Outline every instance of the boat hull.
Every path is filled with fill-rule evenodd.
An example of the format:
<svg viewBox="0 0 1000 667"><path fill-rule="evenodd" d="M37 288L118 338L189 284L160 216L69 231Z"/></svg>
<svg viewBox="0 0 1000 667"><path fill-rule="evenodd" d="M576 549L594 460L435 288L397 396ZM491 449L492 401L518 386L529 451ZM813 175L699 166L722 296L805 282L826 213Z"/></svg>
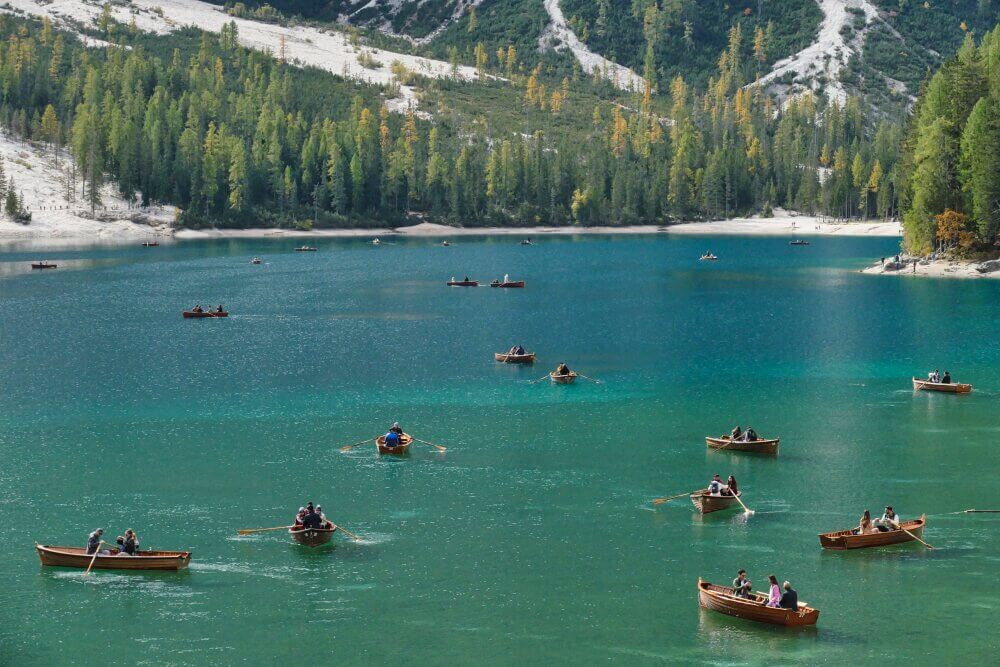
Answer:
<svg viewBox="0 0 1000 667"><path fill-rule="evenodd" d="M385 436L379 436L375 442L378 454L383 455L392 455L401 456L407 454L410 447L414 439L409 435L404 433L401 436L401 444L395 447L385 446Z"/></svg>
<svg viewBox="0 0 1000 667"><path fill-rule="evenodd" d="M446 284L449 286L466 287L477 287L480 283L477 281L450 281Z"/></svg>
<svg viewBox="0 0 1000 667"><path fill-rule="evenodd" d="M765 597L755 593L751 599L736 598L733 594L731 588L714 585L699 579L698 584L699 603L702 608L751 621L784 626L807 626L816 624L820 610L812 609L803 603L799 603L799 610L767 607L763 604Z"/></svg>
<svg viewBox="0 0 1000 667"><path fill-rule="evenodd" d="M117 556L118 549L109 549L109 555L94 558L93 554L88 555L84 548L49 546L35 544L42 566L49 566L79 568L87 569L93 559L93 569L142 570L163 570L174 571L186 568L190 562L191 552L151 551L139 551L136 556Z"/></svg>
<svg viewBox="0 0 1000 667"><path fill-rule="evenodd" d="M517 355L501 353L495 353L495 360L499 362L518 364L531 364L535 362L536 353L530 353L521 355Z"/></svg>
<svg viewBox="0 0 1000 667"><path fill-rule="evenodd" d="M229 312L224 312L220 313L216 312L203 312L183 311L183 317L187 319L216 318L221 318L228 317Z"/></svg>
<svg viewBox="0 0 1000 667"><path fill-rule="evenodd" d="M490 287L499 288L525 288L526 282L524 281L512 281L508 282L499 282L491 283Z"/></svg>
<svg viewBox="0 0 1000 667"><path fill-rule="evenodd" d="M780 439L759 439L755 441L744 442L742 441L733 441L727 436L720 438L706 437L706 445L711 448L722 450L735 451L747 453L755 453L767 455L776 455L778 450Z"/></svg>
<svg viewBox="0 0 1000 667"><path fill-rule="evenodd" d="M703 514L706 514L731 508L740 504L735 496L715 496L708 494L707 489L697 493L691 494L690 498L698 511ZM741 497L742 492L738 493Z"/></svg>
<svg viewBox="0 0 1000 667"><path fill-rule="evenodd" d="M296 530L290 528L289 533L297 544L310 547L317 547L327 543L332 539L333 535L337 530L336 525L332 528L305 528Z"/></svg>
<svg viewBox="0 0 1000 667"><path fill-rule="evenodd" d="M972 384L950 383L935 383L916 378L912 378L913 386L914 390L934 391L946 393L968 393L972 391Z"/></svg>
<svg viewBox="0 0 1000 667"><path fill-rule="evenodd" d="M57 264L38 263L32 263L31 266L32 270L57 269Z"/></svg>
<svg viewBox="0 0 1000 667"><path fill-rule="evenodd" d="M314 252L318 251L318 247L300 247L293 249L297 252Z"/></svg>
<svg viewBox="0 0 1000 667"><path fill-rule="evenodd" d="M819 534L819 538L822 548L833 550L845 550L876 547L889 546L915 541L915 538L909 535L903 530L897 530L885 532L879 532L863 535L856 535L850 530ZM926 522L926 517L922 516L917 520L902 522L902 527L917 537L922 537Z"/></svg>
<svg viewBox="0 0 1000 667"><path fill-rule="evenodd" d="M571 372L565 375L558 375L550 371L549 376L552 382L559 384L571 384L575 382L577 375L575 372Z"/></svg>

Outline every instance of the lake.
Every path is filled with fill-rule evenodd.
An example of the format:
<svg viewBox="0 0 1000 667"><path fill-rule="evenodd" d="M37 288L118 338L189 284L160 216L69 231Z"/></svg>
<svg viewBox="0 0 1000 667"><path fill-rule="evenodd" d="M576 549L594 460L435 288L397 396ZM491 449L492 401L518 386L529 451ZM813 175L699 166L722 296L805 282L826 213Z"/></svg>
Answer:
<svg viewBox="0 0 1000 667"><path fill-rule="evenodd" d="M961 514L967 508L1000 509L996 468L1000 282L859 276L870 258L895 254L898 239L817 237L807 248L769 237L674 237L662 235L551 237L523 247L513 238L458 238L447 248L430 239L316 240L318 253L293 253L301 239L191 241L158 247L0 248L0 515L8 546L1 562L0 664L92 664L112 660L141 664L274 663L502 664L581 663L835 664L872 662L890 651L895 662L969 664L995 652L1000 514ZM698 609L697 577L727 585L741 567L761 590L769 573L791 581L803 600L822 610L816 629L794 630L763 626ZM41 568L32 544L81 545L98 525L112 538L134 527L146 548L193 551L191 567L177 574ZM927 513L929 550L917 545L843 553L821 551L816 534L851 527L867 507L877 516L890 503L907 519ZM363 538L313 550L295 545L283 531L239 538L237 529L286 525L307 499L322 504L329 517ZM686 498L653 507L649 500L704 487L713 473L736 475L753 516L732 510L700 517ZM782 440L776 459L707 450L703 437L727 432L738 423ZM415 443L408 459L378 458L369 443L342 454L338 447L383 433L393 421L448 452ZM937 368L976 388L966 396L913 393L910 378ZM525 290L445 287L450 277L490 278L526 279ZM602 383L530 384L561 362ZM491 355L519 342L539 356L534 367L499 365ZM183 320L180 312L196 304L227 307L228 319ZM31 272L28 263L43 258L58 262L58 270ZM698 262L706 249L721 260Z"/></svg>

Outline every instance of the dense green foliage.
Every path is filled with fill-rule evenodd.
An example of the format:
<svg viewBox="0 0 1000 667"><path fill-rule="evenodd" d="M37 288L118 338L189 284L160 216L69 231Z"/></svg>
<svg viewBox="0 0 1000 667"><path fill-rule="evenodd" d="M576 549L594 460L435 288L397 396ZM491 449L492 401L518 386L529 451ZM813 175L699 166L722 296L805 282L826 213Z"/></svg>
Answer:
<svg viewBox="0 0 1000 667"><path fill-rule="evenodd" d="M752 81L756 72L767 73L770 64L808 45L815 37L822 16L814 0L783 0L768 2L747 0L560 0L563 12L573 25L578 36L596 52L643 73L648 61L647 51L651 46L656 78L665 88L670 79L679 74L700 87L716 73L718 54L727 48L729 31L735 25L739 25L744 36L740 57L743 77ZM766 36L763 55L754 52L754 37L758 27Z"/></svg>
<svg viewBox="0 0 1000 667"><path fill-rule="evenodd" d="M904 158L901 162L905 185L901 198L904 212L905 243L910 252L925 253L936 247L959 246L965 252L986 251L996 243L1000 229L1000 32L999 28L986 34L977 48L971 36L967 36L958 54L933 75L920 99L906 137Z"/></svg>
<svg viewBox="0 0 1000 667"><path fill-rule="evenodd" d="M462 224L620 224L730 215L784 206L845 216L890 215L894 209L893 177L899 128L881 126L870 142L860 103L820 110L809 96L778 112L759 88L744 88L739 30L733 31L712 86L700 95L678 77L671 84L669 118L662 116L649 95L637 97L630 108L575 91L568 77L557 86L540 75L541 66L526 74L511 49L483 58L480 66L506 74L509 80L485 84L435 83L436 91L449 89L455 106L437 106L434 123L390 114L377 98L378 89L348 83L322 72L285 66L266 55L238 47L234 23L217 35L192 31L169 38L175 46L167 56L163 38L130 33L119 26L106 36L129 44L94 50L48 27L3 15L0 36L9 45L0 55L0 118L16 132L50 144L69 143L82 178L81 193L95 206L104 175L111 176L126 198L177 203L185 212L184 223L353 225L419 216ZM493 94L494 106L512 107L512 114L470 118L461 105L482 110L483 97Z"/></svg>

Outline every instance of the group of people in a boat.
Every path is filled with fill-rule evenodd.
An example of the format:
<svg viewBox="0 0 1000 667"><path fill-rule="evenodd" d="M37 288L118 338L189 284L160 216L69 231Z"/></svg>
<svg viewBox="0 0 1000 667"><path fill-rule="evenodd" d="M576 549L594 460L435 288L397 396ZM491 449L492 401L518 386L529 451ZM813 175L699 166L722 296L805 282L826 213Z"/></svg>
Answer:
<svg viewBox="0 0 1000 667"><path fill-rule="evenodd" d="M300 507L293 523L292 530L313 529L332 529L334 524L325 517L321 506L314 506L310 500L304 507Z"/></svg>
<svg viewBox="0 0 1000 667"><path fill-rule="evenodd" d="M564 363L560 363L557 367L555 371L555 376L569 376L572 372L568 366Z"/></svg>
<svg viewBox="0 0 1000 667"><path fill-rule="evenodd" d="M783 582L783 585L779 587L778 581L775 575L768 575L769 591L767 597L763 604L768 607L798 610L798 600L797 593L788 581ZM747 578L745 570L740 569L737 576L733 581L733 592L736 597L747 599L756 599L752 592L752 582Z"/></svg>
<svg viewBox="0 0 1000 667"><path fill-rule="evenodd" d="M933 383L946 384L952 384L952 379L949 371L945 371L943 377L939 370L934 370L928 374L928 381Z"/></svg>
<svg viewBox="0 0 1000 667"><path fill-rule="evenodd" d="M116 538L117 550L114 552L108 549L102 549L104 545L111 546L102 539L104 534L103 528L99 528L89 534L87 542L86 551L86 555L117 556L135 556L139 548L139 540L135 532L131 529L127 529L124 534Z"/></svg>
<svg viewBox="0 0 1000 667"><path fill-rule="evenodd" d="M515 345L510 348L507 354L510 356L522 356L526 354L525 349L522 345Z"/></svg>
<svg viewBox="0 0 1000 667"><path fill-rule="evenodd" d="M203 307L199 304L198 304L192 308L192 312L197 313L204 313L205 311ZM221 313L225 312L223 308L222 304L219 304L214 312Z"/></svg>
<svg viewBox="0 0 1000 667"><path fill-rule="evenodd" d="M709 484L708 489L709 495L716 496L735 496L739 494L739 489L734 476L730 475L727 481L723 482L718 474L715 474Z"/></svg>
<svg viewBox="0 0 1000 667"><path fill-rule="evenodd" d="M750 425L744 432L739 424L731 431L730 440L736 442L752 442L757 441L759 437L755 430Z"/></svg>
<svg viewBox="0 0 1000 667"><path fill-rule="evenodd" d="M403 430L398 422L394 422L392 426L385 435L385 447L395 447L402 444L402 440Z"/></svg>
<svg viewBox="0 0 1000 667"><path fill-rule="evenodd" d="M859 526L852 531L856 535L874 534L880 532L888 532L899 529L901 523L897 514L892 506L886 506L882 516L873 520L868 509L865 510L859 522Z"/></svg>

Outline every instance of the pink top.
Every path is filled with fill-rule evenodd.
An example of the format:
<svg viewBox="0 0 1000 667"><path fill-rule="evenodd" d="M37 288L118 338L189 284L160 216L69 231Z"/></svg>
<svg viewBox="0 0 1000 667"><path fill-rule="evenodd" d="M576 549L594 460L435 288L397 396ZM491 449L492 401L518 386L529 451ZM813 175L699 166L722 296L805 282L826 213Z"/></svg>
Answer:
<svg viewBox="0 0 1000 667"><path fill-rule="evenodd" d="M779 607L780 605L781 595L780 590L778 585L772 584L770 587L769 600L766 606L773 607Z"/></svg>

